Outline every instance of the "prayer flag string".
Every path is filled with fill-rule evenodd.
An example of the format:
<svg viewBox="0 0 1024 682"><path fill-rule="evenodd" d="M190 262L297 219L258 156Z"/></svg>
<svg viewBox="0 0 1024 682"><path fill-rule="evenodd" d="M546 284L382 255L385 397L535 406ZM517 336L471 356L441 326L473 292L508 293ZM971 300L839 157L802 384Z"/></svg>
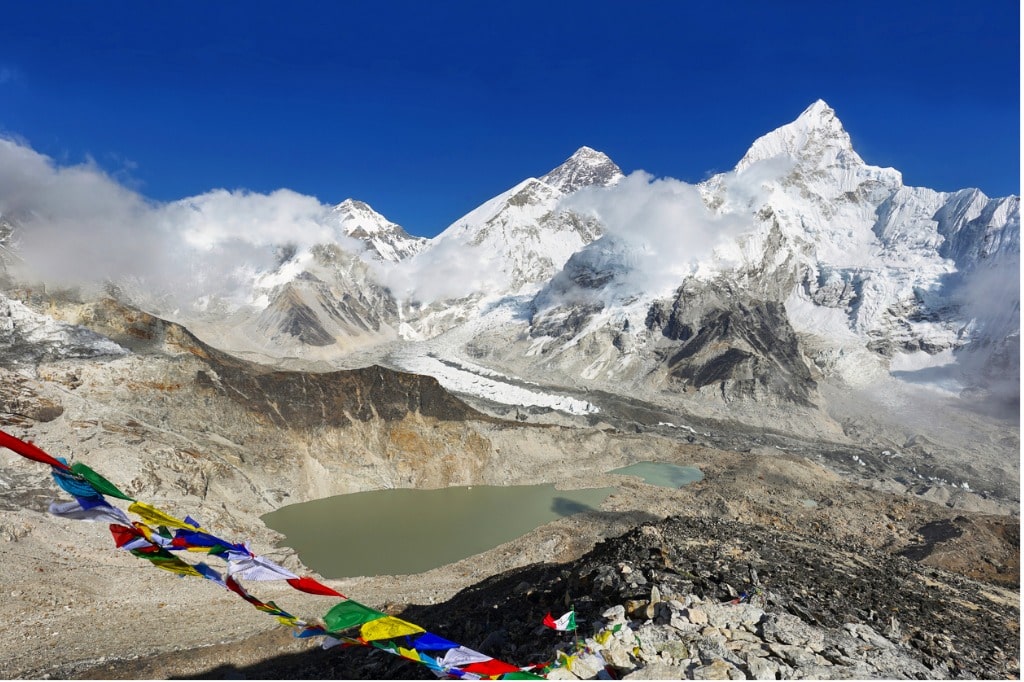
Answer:
<svg viewBox="0 0 1024 682"><path fill-rule="evenodd" d="M52 457L34 444L23 441L0 430L0 444L25 458L52 466L52 477L58 486L75 498L73 502L50 503L49 513L62 518L108 523L115 545L163 570L179 575L203 578L233 592L259 610L274 617L282 624L296 628L295 637L323 637L323 649L338 645L372 647L426 666L439 676L460 679L545 679L532 671L545 672L538 666L517 667L432 634L417 625L364 605L309 577L302 577L253 552L243 543L233 543L213 535L192 517L178 518L124 493L112 482L82 463L70 465L61 458ZM261 581L282 580L298 591L343 599L323 616L323 625L306 622L283 610L272 601L264 602L248 592L238 580ZM174 553L201 553L226 562L226 576L202 561L192 565ZM131 521L125 512L106 501L105 496L130 501L128 511L143 521ZM357 628L357 636L345 634Z"/></svg>

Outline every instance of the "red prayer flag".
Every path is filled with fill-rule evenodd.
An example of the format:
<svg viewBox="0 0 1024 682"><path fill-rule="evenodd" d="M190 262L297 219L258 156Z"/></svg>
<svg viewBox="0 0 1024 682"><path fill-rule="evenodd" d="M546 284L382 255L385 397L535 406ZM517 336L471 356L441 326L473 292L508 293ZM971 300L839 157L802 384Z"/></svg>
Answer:
<svg viewBox="0 0 1024 682"><path fill-rule="evenodd" d="M519 667L494 659L486 661L478 662L457 666L460 670L488 677L492 677L506 673L515 672L520 672Z"/></svg>
<svg viewBox="0 0 1024 682"><path fill-rule="evenodd" d="M0 430L0 446L4 446L22 456L66 471L70 470L69 466L52 457L34 444L23 441Z"/></svg>
<svg viewBox="0 0 1024 682"><path fill-rule="evenodd" d="M140 531L134 528L124 526L117 524L110 524L109 528L113 536L115 543L118 548L122 547L136 538L143 537Z"/></svg>
<svg viewBox="0 0 1024 682"><path fill-rule="evenodd" d="M335 596L346 600L346 596L338 592L331 588L320 583L314 579L307 577L299 577L301 578L289 579L286 581L295 589L309 593L326 596Z"/></svg>

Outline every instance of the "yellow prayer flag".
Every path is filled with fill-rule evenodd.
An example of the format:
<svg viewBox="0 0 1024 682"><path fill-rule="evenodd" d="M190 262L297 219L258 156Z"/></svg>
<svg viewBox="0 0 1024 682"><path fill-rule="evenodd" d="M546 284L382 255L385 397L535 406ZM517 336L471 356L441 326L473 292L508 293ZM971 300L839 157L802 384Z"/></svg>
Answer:
<svg viewBox="0 0 1024 682"><path fill-rule="evenodd" d="M191 524L170 515L146 503L136 501L129 506L128 511L141 517L146 521L157 526L161 525L189 530L203 530L197 526Z"/></svg>
<svg viewBox="0 0 1024 682"><path fill-rule="evenodd" d="M361 637L367 641L393 639L402 636L426 632L423 628L398 618L388 616L363 624L360 630Z"/></svg>
<svg viewBox="0 0 1024 682"><path fill-rule="evenodd" d="M417 662L421 662L419 654L415 649L407 649L402 647L398 647L398 654L403 657Z"/></svg>
<svg viewBox="0 0 1024 682"><path fill-rule="evenodd" d="M152 562L155 567L177 574L188 576L205 577L194 568L194 567L176 558L171 558L174 560L161 560Z"/></svg>

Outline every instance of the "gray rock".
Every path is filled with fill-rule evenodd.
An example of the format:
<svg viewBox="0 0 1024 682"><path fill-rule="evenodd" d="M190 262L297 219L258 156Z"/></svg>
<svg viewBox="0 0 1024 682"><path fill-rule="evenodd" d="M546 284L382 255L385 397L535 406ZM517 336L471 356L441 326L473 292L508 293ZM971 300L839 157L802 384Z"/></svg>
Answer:
<svg viewBox="0 0 1024 682"><path fill-rule="evenodd" d="M773 680L778 679L780 670L778 664L769 659L755 656L750 656L746 659L749 672L755 680Z"/></svg>
<svg viewBox="0 0 1024 682"><path fill-rule="evenodd" d="M686 643L678 640L661 643L658 647L658 653L664 657L667 656L677 663L692 657L691 647Z"/></svg>
<svg viewBox="0 0 1024 682"><path fill-rule="evenodd" d="M718 659L711 662L705 665L699 666L692 671L693 679L711 680L746 679L746 676L737 668L724 660Z"/></svg>
<svg viewBox="0 0 1024 682"><path fill-rule="evenodd" d="M662 661L655 661L626 675L621 679L628 680L678 680L684 678L685 669L681 667L670 665Z"/></svg>
<svg viewBox="0 0 1024 682"><path fill-rule="evenodd" d="M656 658L660 650L669 642L678 642L679 638L676 632L671 628L655 626L651 624L644 624L635 630L635 636L640 648L640 656L643 660L650 661Z"/></svg>
<svg viewBox="0 0 1024 682"><path fill-rule="evenodd" d="M601 615L611 624L622 623L626 623L626 610L624 606L620 604L617 604L605 610Z"/></svg>
<svg viewBox="0 0 1024 682"><path fill-rule="evenodd" d="M621 642L611 640L608 647L602 653L608 663L620 672L633 670L636 666L635 662L630 654L630 650Z"/></svg>
<svg viewBox="0 0 1024 682"><path fill-rule="evenodd" d="M683 615L692 623L700 625L709 623L708 614L702 608L696 608L690 607Z"/></svg>
<svg viewBox="0 0 1024 682"><path fill-rule="evenodd" d="M669 625L684 634L696 634L699 630L700 626L692 623L680 615L673 614L669 621Z"/></svg>
<svg viewBox="0 0 1024 682"><path fill-rule="evenodd" d="M758 624L765 616L763 609L747 604L740 604L724 604L708 605L704 607L709 623L718 627L736 628L743 624Z"/></svg>
<svg viewBox="0 0 1024 682"><path fill-rule="evenodd" d="M852 635L877 648L884 649L894 647L893 643L875 631L868 625L856 623L845 623L842 628Z"/></svg>
<svg viewBox="0 0 1024 682"><path fill-rule="evenodd" d="M823 650L825 643L824 633L821 629L809 625L796 616L785 614L772 614L764 619L762 626L764 637L767 640L789 645L806 646L817 652Z"/></svg>
<svg viewBox="0 0 1024 682"><path fill-rule="evenodd" d="M949 677L949 669L937 669L931 670L919 661L903 652L897 646L889 649L880 649L870 652L865 663L876 671L875 676L885 678L902 678L919 679L943 677Z"/></svg>
<svg viewBox="0 0 1024 682"><path fill-rule="evenodd" d="M728 640L740 642L759 643L763 640L754 634L744 629L733 629L731 630L724 630L723 633Z"/></svg>
<svg viewBox="0 0 1024 682"><path fill-rule="evenodd" d="M805 647L775 643L769 643L769 649L775 655L795 667L800 668L814 666L819 664L817 657Z"/></svg>
<svg viewBox="0 0 1024 682"><path fill-rule="evenodd" d="M665 625L671 622L672 619L675 615L675 611L669 603L663 602L653 603L654 608L653 610L654 614L653 619L656 625Z"/></svg>
<svg viewBox="0 0 1024 682"><path fill-rule="evenodd" d="M715 659L724 659L730 655L726 643L725 637L720 634L710 634L706 635L701 635L696 641L698 655L702 661L709 662Z"/></svg>
<svg viewBox="0 0 1024 682"><path fill-rule="evenodd" d="M571 672L581 679L594 679L604 670L605 664L605 660L598 654L583 653L571 663Z"/></svg>

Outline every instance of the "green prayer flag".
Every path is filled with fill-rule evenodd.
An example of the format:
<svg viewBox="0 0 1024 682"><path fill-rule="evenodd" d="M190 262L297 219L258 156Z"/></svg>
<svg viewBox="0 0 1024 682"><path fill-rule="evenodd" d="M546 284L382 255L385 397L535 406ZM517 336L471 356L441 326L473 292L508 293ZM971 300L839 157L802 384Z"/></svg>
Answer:
<svg viewBox="0 0 1024 682"><path fill-rule="evenodd" d="M80 476L90 483L99 493L130 501L135 501L135 500L119 490L116 486L104 477L86 465L80 462L75 462L70 468L72 472Z"/></svg>
<svg viewBox="0 0 1024 682"><path fill-rule="evenodd" d="M339 632L355 626L370 622L386 616L386 614L363 605L353 600L347 600L336 604L323 618L329 633Z"/></svg>

